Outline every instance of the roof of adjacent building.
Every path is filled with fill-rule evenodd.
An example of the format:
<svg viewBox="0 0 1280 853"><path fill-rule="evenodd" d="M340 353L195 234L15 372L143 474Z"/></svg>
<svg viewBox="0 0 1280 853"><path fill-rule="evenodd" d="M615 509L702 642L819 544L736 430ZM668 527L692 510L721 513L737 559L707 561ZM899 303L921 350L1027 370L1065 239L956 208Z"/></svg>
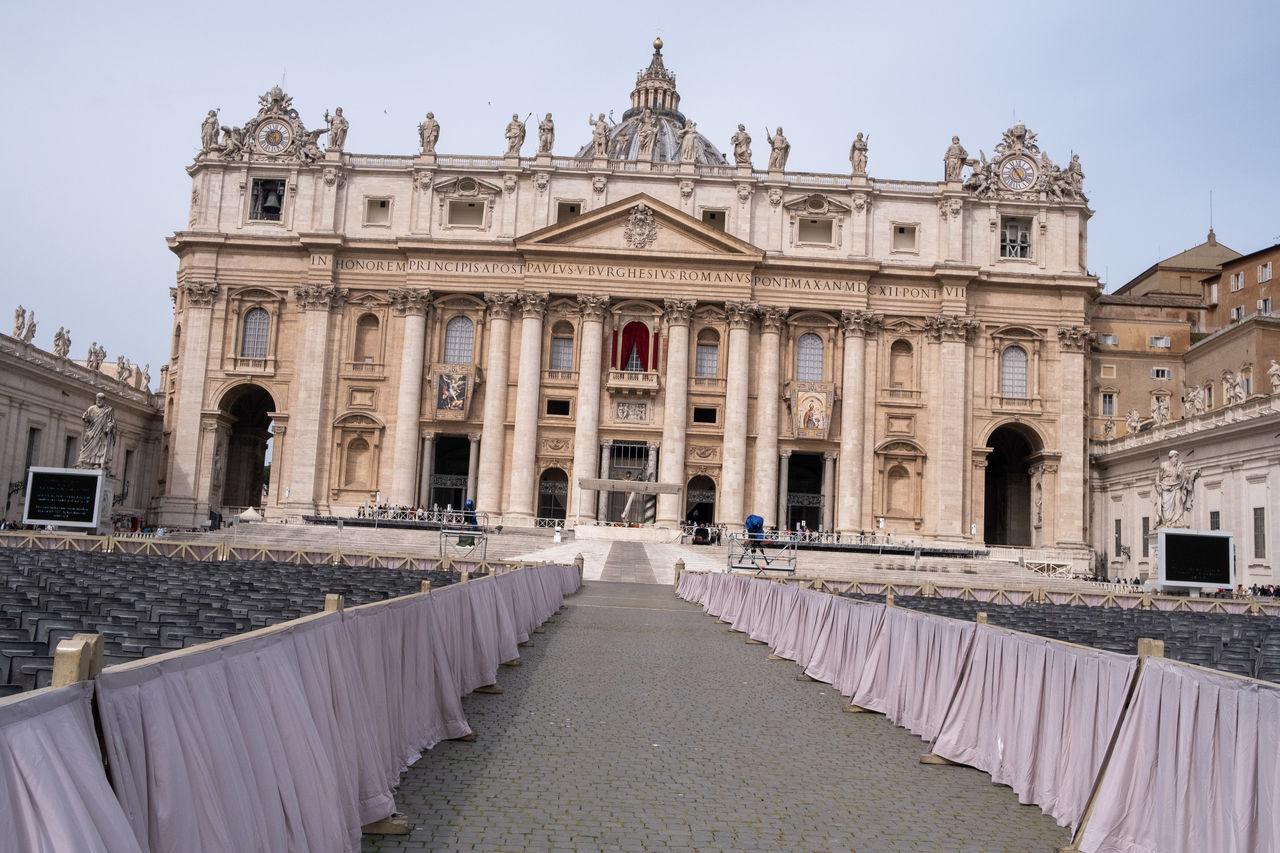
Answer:
<svg viewBox="0 0 1280 853"><path fill-rule="evenodd" d="M1214 232L1211 228L1205 242L1158 262L1116 290L1112 295L1122 295L1135 289L1161 271L1186 271L1199 272L1205 275L1215 273L1222 264L1240 257L1240 253L1218 242Z"/></svg>

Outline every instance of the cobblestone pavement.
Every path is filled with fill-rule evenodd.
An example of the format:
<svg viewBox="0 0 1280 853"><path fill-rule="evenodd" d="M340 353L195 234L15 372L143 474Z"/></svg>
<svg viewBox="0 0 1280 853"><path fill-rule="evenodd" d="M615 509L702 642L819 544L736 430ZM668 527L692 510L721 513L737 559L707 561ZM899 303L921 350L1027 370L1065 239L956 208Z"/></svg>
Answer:
<svg viewBox="0 0 1280 853"><path fill-rule="evenodd" d="M675 596L667 585L594 582L586 585L524 650L524 666L501 671L502 695L472 695L463 701L478 741L441 743L405 773L396 801L414 828L409 836L365 838L363 851L857 851L863 853L910 851L1045 853L1069 842L1069 833L1033 806L1020 805L1012 791L972 768L919 765L924 742L876 714L841 714L842 698L826 684L796 681L798 667L787 661L767 661L767 647L745 644L743 637Z"/></svg>

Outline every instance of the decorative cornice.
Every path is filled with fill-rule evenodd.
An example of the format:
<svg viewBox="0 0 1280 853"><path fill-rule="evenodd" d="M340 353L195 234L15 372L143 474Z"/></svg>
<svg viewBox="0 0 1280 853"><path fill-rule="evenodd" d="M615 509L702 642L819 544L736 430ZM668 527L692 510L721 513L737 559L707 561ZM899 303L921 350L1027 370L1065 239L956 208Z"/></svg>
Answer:
<svg viewBox="0 0 1280 853"><path fill-rule="evenodd" d="M883 324L883 313L860 310L843 309L840 313L840 326L846 337L854 336L861 337L875 333Z"/></svg>
<svg viewBox="0 0 1280 853"><path fill-rule="evenodd" d="M507 320L511 319L511 313L517 299L517 294L513 292L486 292L483 296L488 307L489 315L492 319Z"/></svg>
<svg viewBox="0 0 1280 853"><path fill-rule="evenodd" d="M577 298L581 318L585 321L603 322L608 310L610 296L590 294L579 294Z"/></svg>
<svg viewBox="0 0 1280 853"><path fill-rule="evenodd" d="M666 317L669 324L678 326L680 325L687 326L698 302L694 299L666 298L664 302Z"/></svg>
<svg viewBox="0 0 1280 853"><path fill-rule="evenodd" d="M293 288L293 293L299 306L302 310L328 310L332 308L339 308L344 304L350 293L348 288L313 283L301 285Z"/></svg>
<svg viewBox="0 0 1280 853"><path fill-rule="evenodd" d="M935 340L964 342L970 340L975 336L980 325L973 317L939 314L924 318L926 331Z"/></svg>
<svg viewBox="0 0 1280 853"><path fill-rule="evenodd" d="M405 287L391 289L390 295L393 311L397 316L405 316L411 314L425 316L431 305L431 291L425 288L417 289Z"/></svg>

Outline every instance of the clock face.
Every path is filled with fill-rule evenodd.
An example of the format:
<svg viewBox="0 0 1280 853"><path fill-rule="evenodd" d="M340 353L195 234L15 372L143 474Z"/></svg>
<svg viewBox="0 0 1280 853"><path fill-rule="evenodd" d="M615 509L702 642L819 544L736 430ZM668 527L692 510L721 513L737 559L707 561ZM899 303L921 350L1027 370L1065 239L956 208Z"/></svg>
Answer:
<svg viewBox="0 0 1280 853"><path fill-rule="evenodd" d="M1035 168L1031 161L1021 157L1014 157L1005 161L1001 170L1001 177L1004 184L1009 188L1015 190L1026 190L1033 184L1035 177Z"/></svg>
<svg viewBox="0 0 1280 853"><path fill-rule="evenodd" d="M284 123L277 121L270 121L259 127L256 137L258 147L267 154L278 154L287 148L290 142L291 134L289 127Z"/></svg>

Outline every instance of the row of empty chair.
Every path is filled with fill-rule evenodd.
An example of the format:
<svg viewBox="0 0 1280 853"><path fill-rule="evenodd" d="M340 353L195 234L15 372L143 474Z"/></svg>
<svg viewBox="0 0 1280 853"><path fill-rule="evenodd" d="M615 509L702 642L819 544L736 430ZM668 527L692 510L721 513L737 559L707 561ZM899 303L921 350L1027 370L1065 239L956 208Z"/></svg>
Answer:
<svg viewBox="0 0 1280 853"><path fill-rule="evenodd" d="M286 621L323 610L326 593L340 593L351 606L417 592L425 579L437 587L457 581L458 575L448 572L253 561L202 562L145 555L46 550L0 549L0 696L49 685L53 653L61 640L84 631L103 635L105 666L173 650Z"/></svg>

